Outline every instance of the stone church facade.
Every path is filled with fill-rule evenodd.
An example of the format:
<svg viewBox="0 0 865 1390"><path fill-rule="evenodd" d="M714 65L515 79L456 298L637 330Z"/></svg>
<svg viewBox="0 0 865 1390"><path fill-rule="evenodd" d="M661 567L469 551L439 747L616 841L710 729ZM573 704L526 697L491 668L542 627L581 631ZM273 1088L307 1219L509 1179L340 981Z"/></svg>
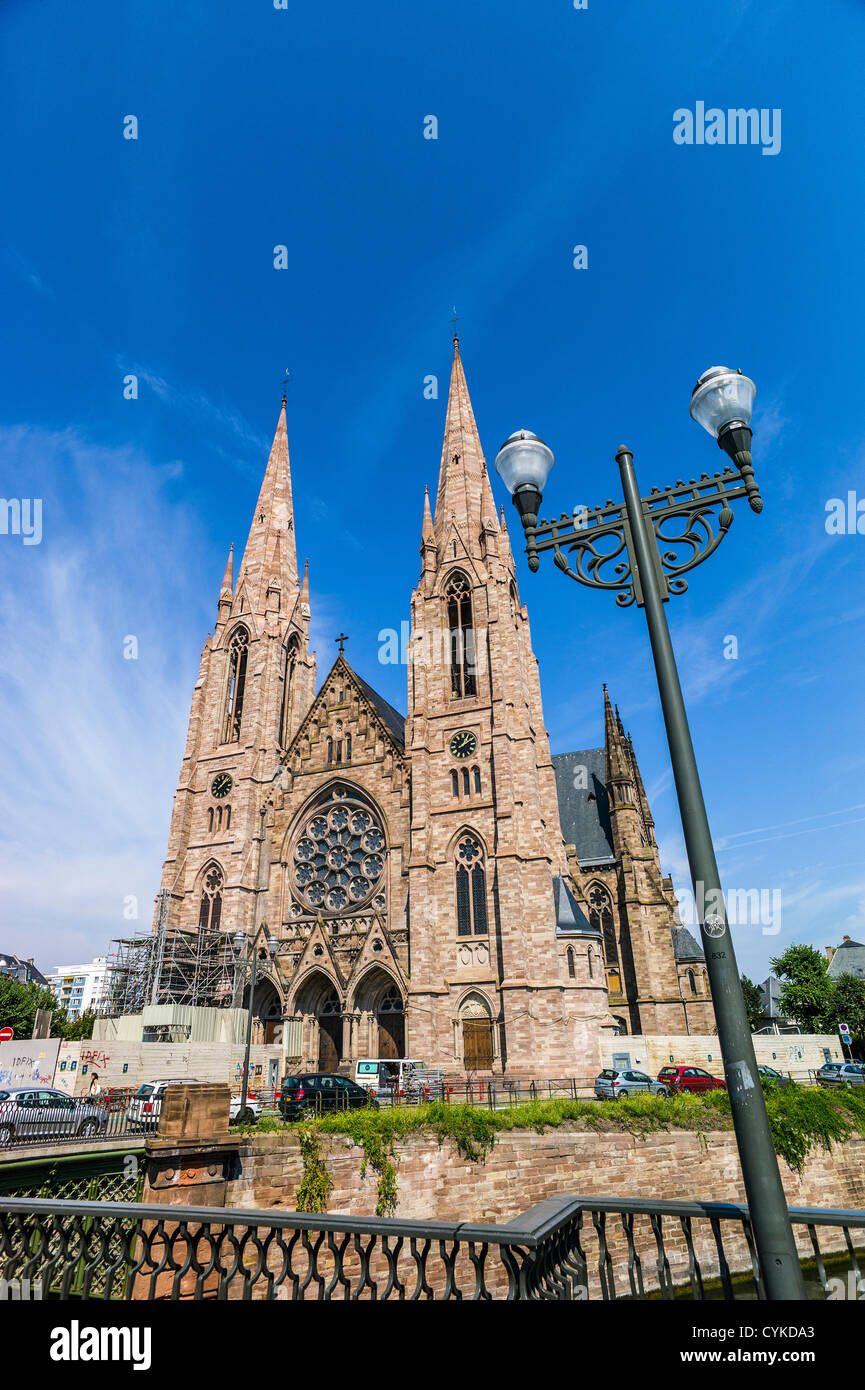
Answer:
<svg viewBox="0 0 865 1390"><path fill-rule="evenodd" d="M671 881L661 869L649 805L630 739L604 690L604 747L551 757L543 719L539 673L504 516L496 510L456 339L437 495L424 501L418 583L412 594L406 718L352 669L343 649L317 690L316 655L309 650L309 573L299 574L284 403L237 578L230 553L219 596L216 626L203 647L153 928L257 938L259 958L254 1010L258 1037L270 1039L283 1019L302 1020L300 1066L349 1071L357 1058L410 1056L453 1073L588 1076L598 1068L603 1034L712 1032L714 1023L702 951L679 923Z"/></svg>

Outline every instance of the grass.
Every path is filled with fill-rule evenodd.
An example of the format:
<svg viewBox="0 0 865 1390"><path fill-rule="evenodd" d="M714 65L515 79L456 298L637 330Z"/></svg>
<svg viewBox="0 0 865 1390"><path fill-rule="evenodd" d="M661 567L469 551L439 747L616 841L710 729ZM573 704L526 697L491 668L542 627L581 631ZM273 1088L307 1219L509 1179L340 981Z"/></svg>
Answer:
<svg viewBox="0 0 865 1390"><path fill-rule="evenodd" d="M481 1162L501 1131L528 1129L539 1133L565 1125L600 1132L626 1132L639 1137L655 1132L681 1129L702 1134L733 1129L728 1093L718 1090L701 1096L684 1093L666 1098L643 1094L607 1102L555 1099L495 1110L434 1102L419 1106L347 1111L324 1115L303 1122L319 1135L345 1135L364 1149L364 1157L379 1174L380 1198L390 1208L393 1145L417 1133L432 1133L440 1144L451 1140L464 1158ZM865 1091L829 1091L792 1084L785 1088L766 1087L766 1104L776 1151L791 1167L799 1172L814 1145L827 1149L857 1133L865 1136ZM264 1117L256 1126L240 1127L239 1133L252 1134L297 1129L273 1117Z"/></svg>

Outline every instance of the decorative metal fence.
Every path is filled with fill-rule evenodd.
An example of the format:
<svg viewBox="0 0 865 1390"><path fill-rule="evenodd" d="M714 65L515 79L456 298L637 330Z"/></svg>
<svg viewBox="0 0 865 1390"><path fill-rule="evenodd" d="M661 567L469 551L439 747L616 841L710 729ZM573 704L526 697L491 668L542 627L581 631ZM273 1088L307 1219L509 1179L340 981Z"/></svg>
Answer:
<svg viewBox="0 0 865 1390"><path fill-rule="evenodd" d="M35 1088L0 1100L0 1155L21 1147L66 1144L91 1144L95 1141L138 1136L155 1130L158 1122L159 1102L148 1103L146 1099L139 1099L132 1090L118 1088L93 1096L66 1096L61 1093Z"/></svg>
<svg viewBox="0 0 865 1390"><path fill-rule="evenodd" d="M762 1298L763 1292L747 1207L724 1204L561 1197L545 1200L506 1225L460 1224L230 1209L53 1201L0 1198L0 1278L9 1286L39 1288L41 1298L164 1300L557 1300ZM791 1214L812 1297L861 1296L865 1291L862 1270L865 1212L793 1207Z"/></svg>

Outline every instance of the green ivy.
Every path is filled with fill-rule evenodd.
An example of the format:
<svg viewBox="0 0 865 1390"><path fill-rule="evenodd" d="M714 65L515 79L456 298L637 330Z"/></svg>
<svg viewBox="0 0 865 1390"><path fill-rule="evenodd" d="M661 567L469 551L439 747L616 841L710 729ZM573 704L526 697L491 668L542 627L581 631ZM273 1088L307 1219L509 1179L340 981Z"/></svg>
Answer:
<svg viewBox="0 0 865 1390"><path fill-rule="evenodd" d="M339 1112L287 1127L298 1132L305 1170L297 1195L299 1211L324 1211L334 1182L322 1157L320 1138L325 1135L344 1135L362 1149L361 1176L371 1169L378 1175L376 1215L392 1215L397 1206L398 1192L395 1144L417 1133L432 1133L441 1145L450 1140L464 1159L483 1163L500 1131L527 1129L540 1133L568 1122L581 1123L596 1132L628 1132L639 1138L660 1130L685 1129L695 1133L706 1146L713 1132L733 1130L729 1096L724 1090L700 1096L685 1093L664 1098L641 1093L613 1102L554 1099L491 1111L484 1108L435 1102L420 1106ZM816 1146L828 1149L856 1134L865 1136L865 1091L833 1091L790 1084L787 1088L767 1087L766 1103L775 1150L793 1170L801 1171L808 1153ZM286 1128L282 1122L264 1119L245 1133L270 1132Z"/></svg>
<svg viewBox="0 0 865 1390"><path fill-rule="evenodd" d="M333 1187L333 1178L327 1168L322 1155L318 1131L316 1125L312 1122L300 1124L297 1130L303 1163L303 1175L296 1193L297 1211L302 1212L321 1213L326 1212L328 1198Z"/></svg>

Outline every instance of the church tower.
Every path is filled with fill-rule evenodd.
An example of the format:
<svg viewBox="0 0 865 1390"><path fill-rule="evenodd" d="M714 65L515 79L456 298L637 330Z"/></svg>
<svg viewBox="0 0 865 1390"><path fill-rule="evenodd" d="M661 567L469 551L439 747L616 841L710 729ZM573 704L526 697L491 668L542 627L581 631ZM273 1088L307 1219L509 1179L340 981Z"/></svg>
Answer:
<svg viewBox="0 0 865 1390"><path fill-rule="evenodd" d="M261 921L268 876L268 853L264 823L264 803L281 758L314 699L316 677L315 655L309 653L309 587L307 571L299 581L285 406L283 399L276 432L235 582L232 546L219 594L215 629L205 642L190 711L188 734L172 811L168 845L153 927L251 932Z"/></svg>
<svg viewBox="0 0 865 1390"><path fill-rule="evenodd" d="M598 1061L600 1029L609 1021L601 939L578 900L569 873L560 824L555 779L543 718L537 661L532 650L528 614L519 597L513 555L503 514L497 515L456 337L435 510L425 498L421 538L421 576L412 598L406 749L411 761L411 824L408 868L411 951L409 1002L411 1054L448 1069L534 1074L579 1063L587 1075Z"/></svg>

